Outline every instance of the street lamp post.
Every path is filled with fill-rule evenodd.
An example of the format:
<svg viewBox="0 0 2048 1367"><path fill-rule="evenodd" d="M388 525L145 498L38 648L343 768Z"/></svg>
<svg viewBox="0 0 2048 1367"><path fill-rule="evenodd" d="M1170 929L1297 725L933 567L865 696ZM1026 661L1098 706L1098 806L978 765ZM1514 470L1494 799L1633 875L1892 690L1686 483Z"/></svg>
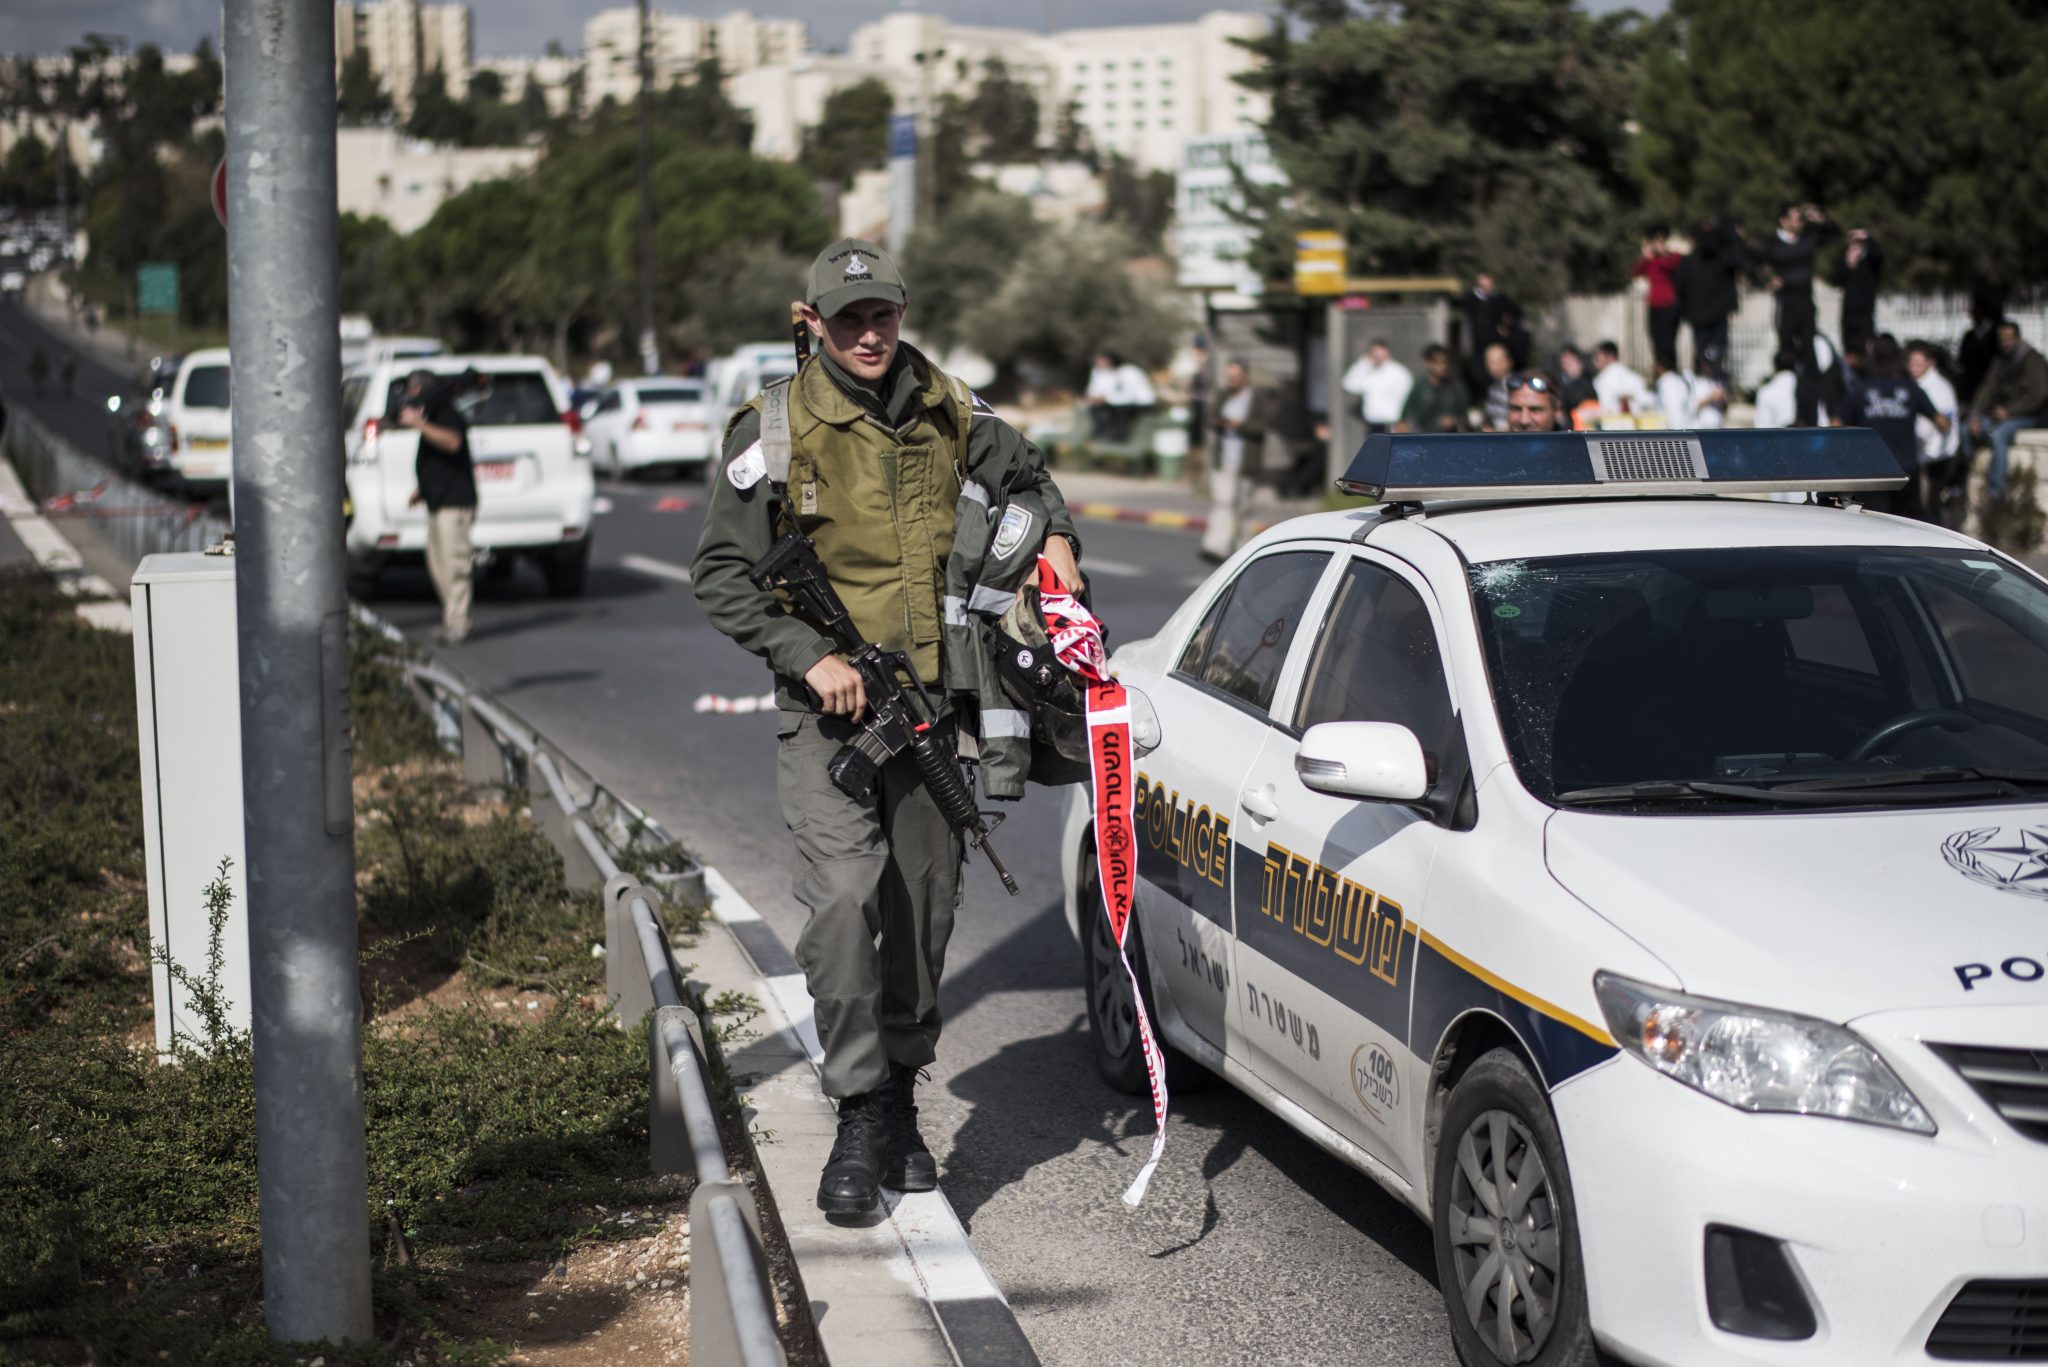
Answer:
<svg viewBox="0 0 2048 1367"><path fill-rule="evenodd" d="M229 314L234 376L232 422L236 595L259 1207L265 1319L274 1341L367 1341L373 1336L350 748L348 618L344 585L339 335L336 110L333 14L301 0L225 0L224 18Z"/></svg>
<svg viewBox="0 0 2048 1367"><path fill-rule="evenodd" d="M932 144L936 124L931 111L932 67L946 56L946 51L941 48L920 50L912 55L919 73L917 160L917 221L920 226L927 225L935 218L936 196Z"/></svg>
<svg viewBox="0 0 2048 1367"><path fill-rule="evenodd" d="M660 355L655 321L653 248L654 234L654 206L651 176L652 152L649 96L652 79L652 63L649 0L639 0L639 86L637 100L638 138L640 334L639 343L643 373L652 376L660 373Z"/></svg>

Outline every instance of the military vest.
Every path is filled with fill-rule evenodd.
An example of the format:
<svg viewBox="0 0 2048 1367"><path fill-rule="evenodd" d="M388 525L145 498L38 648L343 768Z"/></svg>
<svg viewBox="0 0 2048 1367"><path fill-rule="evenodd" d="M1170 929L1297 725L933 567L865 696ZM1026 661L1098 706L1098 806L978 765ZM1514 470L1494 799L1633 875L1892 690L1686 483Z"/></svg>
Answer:
<svg viewBox="0 0 2048 1367"><path fill-rule="evenodd" d="M789 456L784 498L785 516L811 538L859 633L884 651L903 651L927 686L939 685L944 618L942 600L972 416L969 391L920 357L914 357L928 377L905 424L895 428L841 390L817 359L808 362L780 394L765 395L750 405L762 410L786 402ZM764 411L764 446L781 419Z"/></svg>

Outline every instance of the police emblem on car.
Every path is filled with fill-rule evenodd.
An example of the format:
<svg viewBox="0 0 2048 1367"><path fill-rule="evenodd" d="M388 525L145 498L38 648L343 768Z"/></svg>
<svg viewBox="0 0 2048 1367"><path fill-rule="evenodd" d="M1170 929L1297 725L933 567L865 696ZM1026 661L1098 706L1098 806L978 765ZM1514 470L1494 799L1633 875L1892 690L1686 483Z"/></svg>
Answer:
<svg viewBox="0 0 2048 1367"><path fill-rule="evenodd" d="M2048 828L2019 828L2008 838L2002 828L1990 827L1962 830L1943 840L1942 853L1949 866L1973 881L1996 889L2048 901Z"/></svg>

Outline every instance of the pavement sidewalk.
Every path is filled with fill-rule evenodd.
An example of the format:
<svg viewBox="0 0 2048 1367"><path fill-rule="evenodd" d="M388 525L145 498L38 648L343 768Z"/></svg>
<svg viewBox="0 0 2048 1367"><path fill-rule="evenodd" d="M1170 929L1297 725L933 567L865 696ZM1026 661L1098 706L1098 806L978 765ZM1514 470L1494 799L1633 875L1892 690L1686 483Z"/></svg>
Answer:
<svg viewBox="0 0 2048 1367"><path fill-rule="evenodd" d="M833 1367L1037 1367L1038 1360L1006 1299L987 1273L943 1190L914 1194L886 1193L876 1214L859 1220L825 1216L815 1206L815 1186L837 1131L837 1108L820 1090L818 1068L822 1058L804 975L775 932L716 869L705 869L713 918L694 942L676 949L707 1001L728 990L751 995L763 1010L741 1037L721 1049L733 1089L740 1095L760 1182L783 1228L826 1356Z"/></svg>

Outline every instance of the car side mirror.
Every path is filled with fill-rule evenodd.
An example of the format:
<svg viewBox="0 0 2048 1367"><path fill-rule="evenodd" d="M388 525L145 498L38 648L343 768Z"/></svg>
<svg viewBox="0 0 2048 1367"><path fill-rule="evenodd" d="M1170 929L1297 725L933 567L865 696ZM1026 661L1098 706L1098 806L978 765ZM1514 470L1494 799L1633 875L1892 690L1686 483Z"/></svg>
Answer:
<svg viewBox="0 0 2048 1367"><path fill-rule="evenodd" d="M1429 788L1428 764L1418 738L1407 727L1391 722L1331 722L1313 726L1303 735L1295 760L1295 768L1305 787L1330 795L1398 802L1415 802L1424 798Z"/></svg>
<svg viewBox="0 0 2048 1367"><path fill-rule="evenodd" d="M1136 689L1127 689L1127 701L1131 713L1130 732L1134 755L1141 757L1157 749L1163 738L1161 723L1148 696Z"/></svg>

